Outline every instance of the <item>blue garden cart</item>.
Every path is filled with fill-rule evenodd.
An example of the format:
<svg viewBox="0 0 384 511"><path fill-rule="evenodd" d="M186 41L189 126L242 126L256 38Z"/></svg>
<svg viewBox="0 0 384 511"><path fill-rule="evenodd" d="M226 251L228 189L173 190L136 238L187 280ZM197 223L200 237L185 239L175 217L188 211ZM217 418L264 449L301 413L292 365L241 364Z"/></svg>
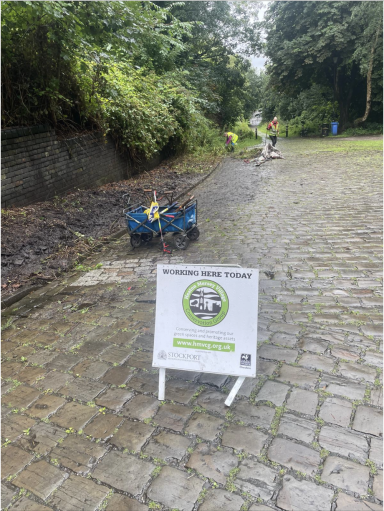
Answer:
<svg viewBox="0 0 384 511"><path fill-rule="evenodd" d="M176 204L169 206L159 206L159 219L149 223L147 214L143 212L148 208L139 204L129 206L123 210L126 220L128 232L130 236L130 242L133 248L138 248L144 242L149 242L155 237L169 233L173 235L173 242L176 248L180 250L186 250L190 240L194 241L198 239L200 233L197 224L197 200L195 199L181 207Z"/></svg>

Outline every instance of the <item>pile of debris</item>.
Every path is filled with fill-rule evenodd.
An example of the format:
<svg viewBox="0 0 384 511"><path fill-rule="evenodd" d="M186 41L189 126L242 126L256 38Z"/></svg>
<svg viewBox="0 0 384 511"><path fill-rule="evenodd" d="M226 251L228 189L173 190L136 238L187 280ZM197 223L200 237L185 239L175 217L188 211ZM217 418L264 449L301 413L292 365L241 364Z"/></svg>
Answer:
<svg viewBox="0 0 384 511"><path fill-rule="evenodd" d="M272 159L283 159L282 153L275 147L273 147L271 143L267 143L262 151L260 156L250 160L243 160L247 163L253 163L256 165L254 166L259 166L267 161L271 160Z"/></svg>

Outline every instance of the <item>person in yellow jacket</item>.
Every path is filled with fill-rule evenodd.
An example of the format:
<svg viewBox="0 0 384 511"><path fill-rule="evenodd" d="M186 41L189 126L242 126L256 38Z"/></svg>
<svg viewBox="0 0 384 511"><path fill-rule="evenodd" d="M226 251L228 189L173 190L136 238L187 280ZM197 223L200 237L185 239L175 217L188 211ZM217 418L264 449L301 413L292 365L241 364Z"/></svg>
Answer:
<svg viewBox="0 0 384 511"><path fill-rule="evenodd" d="M224 135L226 137L226 141L225 144L228 149L230 149L231 152L234 152L235 147L239 136L234 133L230 132L225 132Z"/></svg>
<svg viewBox="0 0 384 511"><path fill-rule="evenodd" d="M278 117L274 117L273 121L268 124L267 129L269 132L272 143L272 146L274 147L276 146L277 138L278 134L279 136L279 124L277 118Z"/></svg>

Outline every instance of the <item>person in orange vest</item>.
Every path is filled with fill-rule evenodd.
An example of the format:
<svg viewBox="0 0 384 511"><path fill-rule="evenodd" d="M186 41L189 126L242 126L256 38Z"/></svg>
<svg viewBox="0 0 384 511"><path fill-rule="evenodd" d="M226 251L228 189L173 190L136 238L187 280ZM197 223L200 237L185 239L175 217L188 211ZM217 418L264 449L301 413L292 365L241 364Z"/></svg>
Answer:
<svg viewBox="0 0 384 511"><path fill-rule="evenodd" d="M279 134L279 124L277 118L278 117L274 117L273 121L268 124L267 129L269 132L272 143L272 146L275 147L277 142L277 137Z"/></svg>

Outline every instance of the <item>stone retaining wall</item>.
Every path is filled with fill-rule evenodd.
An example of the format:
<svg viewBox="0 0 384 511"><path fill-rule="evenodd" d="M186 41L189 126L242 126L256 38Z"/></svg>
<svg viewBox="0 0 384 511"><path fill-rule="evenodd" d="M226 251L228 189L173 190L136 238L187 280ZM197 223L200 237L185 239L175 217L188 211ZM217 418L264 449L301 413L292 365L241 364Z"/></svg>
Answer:
<svg viewBox="0 0 384 511"><path fill-rule="evenodd" d="M2 130L2 138L1 142L2 152L2 207L23 206L35 202L47 200L68 191L79 188L88 188L119 180L126 179L141 169L133 165L126 154L119 154L112 139L97 132L59 141L54 131L46 126L36 126L29 128L22 128ZM152 168L161 161L159 156L157 159L146 164L145 169Z"/></svg>

